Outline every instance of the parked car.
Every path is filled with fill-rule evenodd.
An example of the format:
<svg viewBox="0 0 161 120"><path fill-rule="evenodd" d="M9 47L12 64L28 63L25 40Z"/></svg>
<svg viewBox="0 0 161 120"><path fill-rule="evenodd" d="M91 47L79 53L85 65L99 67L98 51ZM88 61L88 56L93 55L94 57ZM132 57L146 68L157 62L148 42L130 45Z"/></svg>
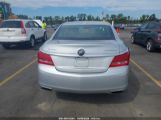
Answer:
<svg viewBox="0 0 161 120"><path fill-rule="evenodd" d="M136 43L146 46L147 51L151 52L155 50L157 48L161 48L161 22L149 22L145 24L144 24L140 27L136 29L132 32L132 42L133 44Z"/></svg>
<svg viewBox="0 0 161 120"><path fill-rule="evenodd" d="M128 71L130 54L128 48L124 44L119 38L115 30L109 23L103 22L80 22L68 22L61 25L53 35L50 40L45 43L40 49L38 53L38 63L39 83L42 88L53 89L57 91L67 92L82 93L102 93L118 91L123 91L127 88L128 84Z"/></svg>
<svg viewBox="0 0 161 120"><path fill-rule="evenodd" d="M9 48L13 45L18 45L27 44L31 47L34 47L38 39L41 39L46 42L47 38L46 30L42 29L40 25L36 22L31 20L21 20L15 19L17 20L9 20L3 21L3 22L0 27L0 42L4 48L8 49Z"/></svg>

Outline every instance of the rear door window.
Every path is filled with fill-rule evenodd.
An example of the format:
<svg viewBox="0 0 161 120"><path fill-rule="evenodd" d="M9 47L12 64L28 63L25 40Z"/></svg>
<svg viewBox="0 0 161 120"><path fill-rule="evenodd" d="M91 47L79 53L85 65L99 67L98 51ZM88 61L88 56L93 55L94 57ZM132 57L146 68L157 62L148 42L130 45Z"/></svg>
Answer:
<svg viewBox="0 0 161 120"><path fill-rule="evenodd" d="M0 28L21 28L21 22L19 21L5 21L1 24Z"/></svg>
<svg viewBox="0 0 161 120"><path fill-rule="evenodd" d="M25 25L26 28L31 28L30 23L28 21Z"/></svg>
<svg viewBox="0 0 161 120"><path fill-rule="evenodd" d="M29 22L30 28L34 28L35 26L33 22L31 21Z"/></svg>
<svg viewBox="0 0 161 120"><path fill-rule="evenodd" d="M148 23L144 24L139 28L143 29L147 29L148 25Z"/></svg>

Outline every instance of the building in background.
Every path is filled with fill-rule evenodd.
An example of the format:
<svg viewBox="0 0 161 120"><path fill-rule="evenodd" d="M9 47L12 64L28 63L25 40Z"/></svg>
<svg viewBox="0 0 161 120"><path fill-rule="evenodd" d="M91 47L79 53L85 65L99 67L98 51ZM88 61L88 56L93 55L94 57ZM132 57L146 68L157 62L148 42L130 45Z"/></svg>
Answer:
<svg viewBox="0 0 161 120"><path fill-rule="evenodd" d="M11 5L9 3L5 2L0 2L0 18L1 20L8 19L11 14L12 14Z"/></svg>

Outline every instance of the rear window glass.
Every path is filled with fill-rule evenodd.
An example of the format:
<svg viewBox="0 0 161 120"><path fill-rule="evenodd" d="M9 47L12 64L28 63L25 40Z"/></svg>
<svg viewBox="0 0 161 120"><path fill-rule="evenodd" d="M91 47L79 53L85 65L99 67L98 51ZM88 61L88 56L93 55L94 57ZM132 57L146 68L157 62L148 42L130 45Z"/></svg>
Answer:
<svg viewBox="0 0 161 120"><path fill-rule="evenodd" d="M54 38L54 39L59 40L115 40L114 34L110 26L104 25L64 25L62 26L61 26L59 30L57 32Z"/></svg>
<svg viewBox="0 0 161 120"><path fill-rule="evenodd" d="M19 21L6 21L2 23L0 27L1 28L21 28L21 22Z"/></svg>
<svg viewBox="0 0 161 120"><path fill-rule="evenodd" d="M152 22L154 23L149 23L148 28L149 29L161 29L161 24L156 22Z"/></svg>

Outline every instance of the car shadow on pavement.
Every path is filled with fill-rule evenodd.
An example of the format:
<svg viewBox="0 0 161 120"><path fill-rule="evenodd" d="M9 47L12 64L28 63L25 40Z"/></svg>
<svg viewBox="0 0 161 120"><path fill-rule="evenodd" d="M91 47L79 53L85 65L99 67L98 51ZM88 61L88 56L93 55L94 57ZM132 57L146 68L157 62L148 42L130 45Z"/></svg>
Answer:
<svg viewBox="0 0 161 120"><path fill-rule="evenodd" d="M19 50L39 50L39 48L44 44L42 43L38 43L34 46L36 47L31 48L27 45L23 45L13 46L8 49L9 50L16 50L14 51Z"/></svg>
<svg viewBox="0 0 161 120"><path fill-rule="evenodd" d="M134 44L135 46L139 46L140 47L145 51L149 53L151 52L149 52L147 51L145 46L138 44ZM161 49L157 48L154 48L156 49L150 53L160 53L161 53Z"/></svg>
<svg viewBox="0 0 161 120"><path fill-rule="evenodd" d="M153 52L160 53L161 53L161 49L157 49Z"/></svg>
<svg viewBox="0 0 161 120"><path fill-rule="evenodd" d="M76 94L68 93L56 92L56 96L60 99L68 100L69 101L73 101L89 103L94 104L114 104L127 103L133 101L137 95L140 88L140 84L138 80L132 71L130 69L129 80L129 85L127 90L123 92L119 92L108 94Z"/></svg>

